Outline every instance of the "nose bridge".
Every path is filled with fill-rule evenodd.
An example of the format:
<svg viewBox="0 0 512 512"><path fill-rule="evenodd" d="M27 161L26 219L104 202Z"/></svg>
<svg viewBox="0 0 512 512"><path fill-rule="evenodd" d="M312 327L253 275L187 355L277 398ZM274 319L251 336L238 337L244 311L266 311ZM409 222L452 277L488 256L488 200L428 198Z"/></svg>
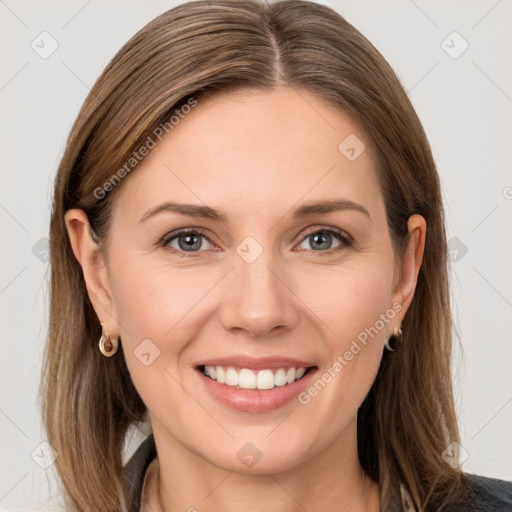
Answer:
<svg viewBox="0 0 512 512"><path fill-rule="evenodd" d="M275 275L276 271L271 269L278 268L279 264L270 247L258 249L253 242L249 241L237 247L237 252L240 257L235 265L235 273L238 284L237 291L240 301L244 301L253 308L254 312L268 310L275 307L280 303L286 301L282 289L283 285ZM249 246L249 251L245 253L241 251Z"/></svg>
<svg viewBox="0 0 512 512"><path fill-rule="evenodd" d="M280 295L282 290L279 289L279 281L276 276L275 268L280 267L270 249L266 249L263 253L256 257L255 261L247 261L241 256L235 265L236 278L240 285L240 290L241 294L249 297L264 299L267 303L273 300L277 300L277 295Z"/></svg>
<svg viewBox="0 0 512 512"><path fill-rule="evenodd" d="M285 276L280 276L282 266L271 247L265 247L252 237L248 237L236 247L236 256L230 286L232 294L227 308L224 315L225 328L240 328L248 331L255 336L261 336L279 326L290 327L296 320L296 316L293 303L293 295L282 281L286 282Z"/></svg>

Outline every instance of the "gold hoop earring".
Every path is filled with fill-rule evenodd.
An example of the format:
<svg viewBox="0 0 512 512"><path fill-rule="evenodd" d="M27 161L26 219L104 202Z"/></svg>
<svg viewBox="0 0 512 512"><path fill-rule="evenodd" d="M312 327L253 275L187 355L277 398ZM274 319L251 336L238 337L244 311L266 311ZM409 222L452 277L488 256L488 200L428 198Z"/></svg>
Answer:
<svg viewBox="0 0 512 512"><path fill-rule="evenodd" d="M385 347L388 351L393 352L397 350L401 347L403 334L402 329L396 326L395 327L393 333L393 335L388 338L385 342Z"/></svg>
<svg viewBox="0 0 512 512"><path fill-rule="evenodd" d="M106 357L111 357L117 352L118 348L118 338L111 339L106 329L105 330L105 339L102 332L99 342L99 348L101 353ZM99 324L104 328L103 324Z"/></svg>

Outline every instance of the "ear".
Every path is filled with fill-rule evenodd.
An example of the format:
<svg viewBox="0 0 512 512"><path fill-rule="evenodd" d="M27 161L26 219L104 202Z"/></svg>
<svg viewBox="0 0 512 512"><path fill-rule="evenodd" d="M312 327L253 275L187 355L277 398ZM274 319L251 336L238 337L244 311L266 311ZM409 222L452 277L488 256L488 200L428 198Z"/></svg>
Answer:
<svg viewBox="0 0 512 512"><path fill-rule="evenodd" d="M426 232L426 221L421 215L413 214L408 221L408 229L410 237L410 241L406 252L404 255L402 263L398 271L398 277L394 289L392 297L392 303L398 302L402 305L401 316L403 317L408 309L412 301L416 287L418 274L423 260Z"/></svg>
<svg viewBox="0 0 512 512"><path fill-rule="evenodd" d="M119 327L112 297L111 288L104 259L92 235L92 230L85 212L80 209L69 209L65 215L65 221L73 252L81 267L91 303L100 321L105 327L111 337L115 338L119 336Z"/></svg>

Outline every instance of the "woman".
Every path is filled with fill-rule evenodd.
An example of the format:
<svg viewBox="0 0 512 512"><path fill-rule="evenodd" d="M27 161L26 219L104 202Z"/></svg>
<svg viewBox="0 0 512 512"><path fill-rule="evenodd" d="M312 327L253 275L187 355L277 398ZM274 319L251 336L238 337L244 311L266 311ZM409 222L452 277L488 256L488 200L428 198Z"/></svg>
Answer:
<svg viewBox="0 0 512 512"><path fill-rule="evenodd" d="M94 85L74 125L56 178L51 227L51 293L50 326L43 379L44 419L50 444L59 454L56 463L70 511L247 510L367 511L512 510L512 483L463 474L457 460L459 441L450 376L451 320L442 201L437 173L425 134L411 104L390 66L366 38L330 8L309 2L289 0L268 5L251 0L184 3L154 19L123 46ZM123 468L122 455L128 427L148 419L152 432Z"/></svg>

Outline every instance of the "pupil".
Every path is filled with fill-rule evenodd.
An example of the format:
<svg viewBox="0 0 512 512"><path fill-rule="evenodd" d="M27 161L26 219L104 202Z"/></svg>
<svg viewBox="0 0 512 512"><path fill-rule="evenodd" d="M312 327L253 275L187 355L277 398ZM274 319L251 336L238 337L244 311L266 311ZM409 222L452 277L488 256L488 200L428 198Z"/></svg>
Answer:
<svg viewBox="0 0 512 512"><path fill-rule="evenodd" d="M180 248L185 249L199 249L201 245L200 239L199 236L195 235L185 235L179 238L179 242ZM182 243L183 238L185 241L183 245Z"/></svg>
<svg viewBox="0 0 512 512"><path fill-rule="evenodd" d="M322 248L326 249L330 248L330 243L325 242L326 237L327 237L331 236L328 234L322 233L318 233L314 235L313 236L316 244L320 239L320 245L322 245L322 239L324 240L324 244Z"/></svg>

